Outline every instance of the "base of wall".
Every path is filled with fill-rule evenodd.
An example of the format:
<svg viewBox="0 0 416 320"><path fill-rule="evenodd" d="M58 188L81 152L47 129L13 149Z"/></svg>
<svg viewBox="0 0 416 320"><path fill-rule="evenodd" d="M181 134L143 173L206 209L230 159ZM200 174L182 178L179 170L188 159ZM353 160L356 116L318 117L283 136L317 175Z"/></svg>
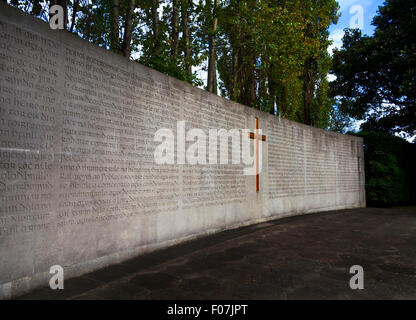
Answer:
<svg viewBox="0 0 416 320"><path fill-rule="evenodd" d="M272 215L267 217L243 221L232 226L221 228L214 228L199 233L193 234L176 239L148 245L140 246L133 249L125 250L114 254L108 255L85 262L72 265L63 266L64 272L65 280L84 275L91 272L116 264L126 261L135 257L173 246L185 242L208 236L222 231L231 230L247 226L284 218L304 215L308 215L314 213L322 213L332 211L347 209L359 208L364 206L340 206L338 207L323 208L300 212L287 212L282 214ZM47 271L18 279L0 285L0 300L12 299L36 289L48 286L51 275Z"/></svg>

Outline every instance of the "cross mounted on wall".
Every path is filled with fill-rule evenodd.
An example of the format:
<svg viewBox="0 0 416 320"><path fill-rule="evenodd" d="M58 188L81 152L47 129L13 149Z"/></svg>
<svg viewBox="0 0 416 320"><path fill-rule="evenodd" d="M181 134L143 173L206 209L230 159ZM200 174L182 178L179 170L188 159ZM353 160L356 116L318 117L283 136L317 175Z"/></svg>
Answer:
<svg viewBox="0 0 416 320"><path fill-rule="evenodd" d="M259 190L259 172L258 167L259 162L258 158L258 146L259 140L264 141L266 141L266 136L264 135L258 135L258 119L256 116L254 120L255 122L255 128L254 133L250 132L249 134L249 138L255 140L255 145L256 167L255 165L256 171L256 192L260 191Z"/></svg>

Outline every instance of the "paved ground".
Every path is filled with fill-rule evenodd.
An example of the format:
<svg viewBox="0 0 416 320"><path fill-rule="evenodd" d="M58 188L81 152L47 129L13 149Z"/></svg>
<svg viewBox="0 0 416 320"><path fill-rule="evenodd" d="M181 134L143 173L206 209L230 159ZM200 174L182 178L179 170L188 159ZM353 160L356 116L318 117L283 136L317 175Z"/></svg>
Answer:
<svg viewBox="0 0 416 320"><path fill-rule="evenodd" d="M416 299L416 208L373 209L367 208L315 214L284 219L224 232L140 257L81 277L65 281L65 290L40 289L20 298L23 299ZM353 265L361 265L364 269L365 290L351 290L349 286L349 268Z"/></svg>

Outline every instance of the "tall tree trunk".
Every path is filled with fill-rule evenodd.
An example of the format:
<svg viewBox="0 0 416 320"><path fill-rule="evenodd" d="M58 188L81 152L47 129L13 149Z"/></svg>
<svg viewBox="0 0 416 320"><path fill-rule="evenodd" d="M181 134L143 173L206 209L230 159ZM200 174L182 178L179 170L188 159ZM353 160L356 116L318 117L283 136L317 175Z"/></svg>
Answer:
<svg viewBox="0 0 416 320"><path fill-rule="evenodd" d="M83 11L87 13L87 29L86 33L87 35L87 39L90 40L91 38L91 29L92 21L91 12L90 10L87 6L82 9L84 9Z"/></svg>
<svg viewBox="0 0 416 320"><path fill-rule="evenodd" d="M280 104L281 116L284 118L286 118L291 115L289 113L290 109L287 102L287 90L286 86L282 86L281 91L281 93L279 97L280 99Z"/></svg>
<svg viewBox="0 0 416 320"><path fill-rule="evenodd" d="M270 63L270 64L266 73L267 84L268 90L267 94L268 100L269 98L268 103L270 103L271 109L270 108L270 113L274 115L278 115L278 110L276 110L280 107L277 105L276 84L275 79L274 81L275 71L275 65L274 63ZM265 49L267 53L267 48L265 48Z"/></svg>
<svg viewBox="0 0 416 320"><path fill-rule="evenodd" d="M135 6L135 0L129 0L128 7L126 13L124 32L124 34L122 46L122 52L125 57L130 58L131 46L131 42L133 27L133 17Z"/></svg>
<svg viewBox="0 0 416 320"><path fill-rule="evenodd" d="M75 24L76 16L78 11L79 5L79 0L75 0L74 2L74 6L73 11L71 24L70 29L69 31L72 32L73 32L73 31Z"/></svg>
<svg viewBox="0 0 416 320"><path fill-rule="evenodd" d="M64 13L64 29L67 29L68 19L68 0L57 0L57 4L62 6Z"/></svg>
<svg viewBox="0 0 416 320"><path fill-rule="evenodd" d="M218 5L220 0L214 0L212 11L211 8L211 0L207 0L206 3L209 9L212 14L213 19L212 26L209 35L209 54L208 69L208 73L207 90L212 93L217 93L216 69L216 35L215 35L217 27L218 19L216 14Z"/></svg>
<svg viewBox="0 0 416 320"><path fill-rule="evenodd" d="M242 68L241 53L242 48L241 43L241 36L242 32L241 27L238 23L236 26L235 24L235 30L230 34L233 34L231 42L232 52L232 77L233 81L232 83L231 100L235 101L240 102L241 98L241 86L242 82L241 71ZM238 15L238 11L233 14Z"/></svg>
<svg viewBox="0 0 416 320"><path fill-rule="evenodd" d="M254 65L256 65L256 58L254 54L252 54L250 58L250 71L251 69L249 80L250 91L249 100L249 106L256 107L255 102L256 104L257 92L256 93L257 86L256 77L255 70L256 72ZM257 107L258 109L258 104Z"/></svg>
<svg viewBox="0 0 416 320"><path fill-rule="evenodd" d="M248 106L250 102L249 95L250 89L248 85L249 81L250 68L248 64L245 60L247 56L247 49L244 44L247 42L243 41L243 44L241 50L240 48L239 61L239 71L240 69L239 77L240 77L239 81L241 89L240 99L240 103L245 105Z"/></svg>
<svg viewBox="0 0 416 320"><path fill-rule="evenodd" d="M171 52L174 58L177 59L179 52L179 12L180 8L179 4L179 0L173 0L172 9L172 48Z"/></svg>
<svg viewBox="0 0 416 320"><path fill-rule="evenodd" d="M316 61L310 56L306 58L304 65L303 80L303 122L308 125L311 125L311 103L313 98L314 92L314 77L316 66ZM308 23L305 29L305 42L313 36L312 28L312 24Z"/></svg>
<svg viewBox="0 0 416 320"><path fill-rule="evenodd" d="M237 48L233 48L232 57L232 74L233 80L231 92L231 100L236 101L238 101L238 97L239 69L239 52Z"/></svg>
<svg viewBox="0 0 416 320"><path fill-rule="evenodd" d="M250 45L250 36L246 34L243 37L243 45L241 51L240 63L239 61L240 68L244 69L241 75L241 84L242 88L241 103L248 106L255 107L256 97L256 86L257 86L255 74L255 68L256 58Z"/></svg>
<svg viewBox="0 0 416 320"><path fill-rule="evenodd" d="M30 14L32 15L41 17L41 13L43 8L40 2L40 0L33 0L32 4L32 8ZM7 3L7 1L5 0L3 0L1 1Z"/></svg>
<svg viewBox="0 0 416 320"><path fill-rule="evenodd" d="M189 20L189 11L191 8L192 4L192 0L184 0L182 6L181 5L182 26L183 30L184 50L184 57L186 73L189 77L192 76L192 72L191 55L190 39Z"/></svg>
<svg viewBox="0 0 416 320"><path fill-rule="evenodd" d="M159 30L159 15L158 11L159 5L159 0L152 0L152 25L153 29L154 45L154 53L155 55L159 55L160 51L160 47Z"/></svg>
<svg viewBox="0 0 416 320"><path fill-rule="evenodd" d="M110 45L111 49L115 51L119 50L119 15L120 1L118 0L113 0L112 21L111 31L110 38Z"/></svg>
<svg viewBox="0 0 416 320"><path fill-rule="evenodd" d="M271 76L269 76L268 79L268 96L270 100L271 109L270 110L270 114L276 115L275 108L276 95L275 92L275 86L274 81L271 80ZM270 69L273 70L273 68L274 67L270 66Z"/></svg>
<svg viewBox="0 0 416 320"><path fill-rule="evenodd" d="M314 92L313 66L312 65L313 63L312 58L308 58L305 63L304 72L304 78L303 89L304 93L303 110L303 115L304 115L303 119L305 124L310 125L311 125L311 111L310 109L313 96Z"/></svg>

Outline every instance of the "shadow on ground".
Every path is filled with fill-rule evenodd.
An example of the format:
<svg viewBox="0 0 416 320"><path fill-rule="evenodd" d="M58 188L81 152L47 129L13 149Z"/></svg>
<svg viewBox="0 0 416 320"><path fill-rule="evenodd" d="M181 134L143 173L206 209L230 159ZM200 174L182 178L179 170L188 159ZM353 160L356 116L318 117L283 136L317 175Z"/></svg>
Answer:
<svg viewBox="0 0 416 320"><path fill-rule="evenodd" d="M223 232L139 257L77 278L66 280L64 290L39 289L19 298L22 299L416 299L416 208L367 208L336 211L288 218ZM364 290L351 290L349 286L350 275L349 270L352 265L361 265L364 269Z"/></svg>

